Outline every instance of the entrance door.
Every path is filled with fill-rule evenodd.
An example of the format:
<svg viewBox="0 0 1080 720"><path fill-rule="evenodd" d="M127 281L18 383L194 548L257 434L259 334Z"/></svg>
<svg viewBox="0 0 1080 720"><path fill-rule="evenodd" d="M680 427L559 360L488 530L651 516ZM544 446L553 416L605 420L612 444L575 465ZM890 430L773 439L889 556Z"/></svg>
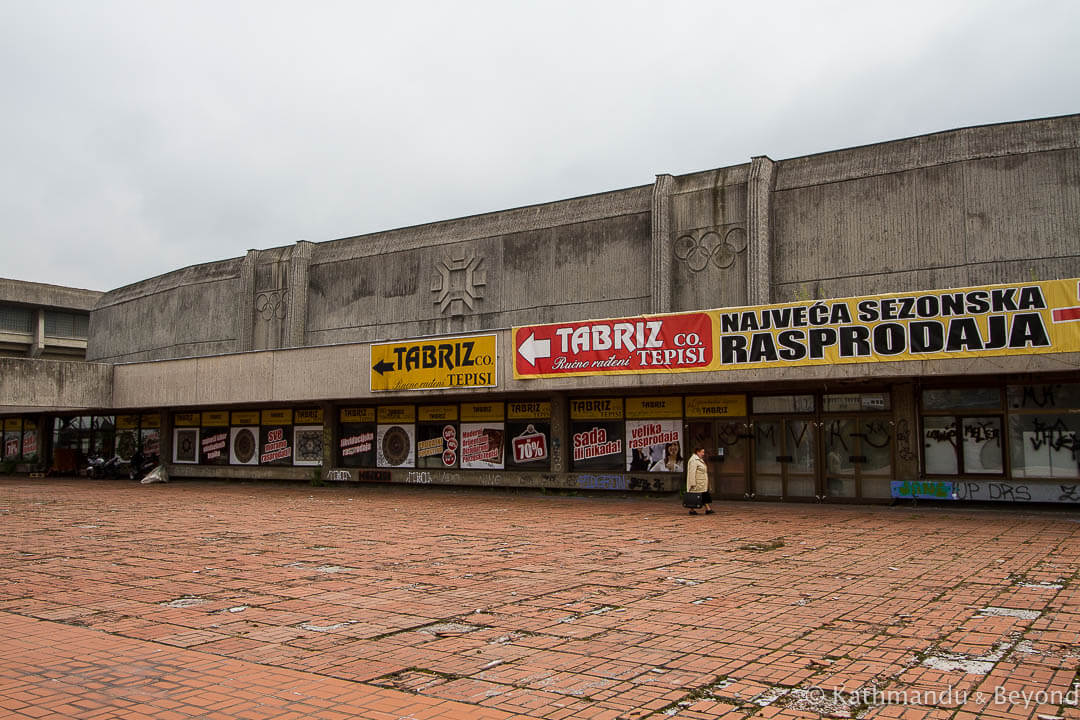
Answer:
<svg viewBox="0 0 1080 720"><path fill-rule="evenodd" d="M686 442L686 452L688 456L697 446L706 448L706 458L710 481L710 491L720 497L743 499L748 491L748 481L747 477L750 433L745 418L711 421L699 421L687 423Z"/></svg>
<svg viewBox="0 0 1080 720"><path fill-rule="evenodd" d="M886 497L892 474L892 428L887 417L831 417L826 420L824 436L825 450L826 492L830 498Z"/></svg>
<svg viewBox="0 0 1080 720"><path fill-rule="evenodd" d="M817 427L811 418L754 419L755 446L753 490L756 495L767 497L814 497L819 494L817 484Z"/></svg>
<svg viewBox="0 0 1080 720"><path fill-rule="evenodd" d="M722 496L744 498L749 490L748 478L749 430L746 419L717 421L716 425L718 454L721 460L710 466L710 474L715 473L717 493Z"/></svg>

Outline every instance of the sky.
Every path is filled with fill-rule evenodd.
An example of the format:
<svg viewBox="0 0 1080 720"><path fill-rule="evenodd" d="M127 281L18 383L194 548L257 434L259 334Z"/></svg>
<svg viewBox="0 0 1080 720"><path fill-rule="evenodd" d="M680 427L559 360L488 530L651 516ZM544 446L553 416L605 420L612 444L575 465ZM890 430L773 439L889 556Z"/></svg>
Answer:
<svg viewBox="0 0 1080 720"><path fill-rule="evenodd" d="M1065 0L730 2L541 1L381 2L314 0L0 0L0 276L104 291L191 265L306 240L316 242L652 183L660 173L678 174L744 163L757 154L777 160L962 127L1080 112L1080 2Z"/></svg>

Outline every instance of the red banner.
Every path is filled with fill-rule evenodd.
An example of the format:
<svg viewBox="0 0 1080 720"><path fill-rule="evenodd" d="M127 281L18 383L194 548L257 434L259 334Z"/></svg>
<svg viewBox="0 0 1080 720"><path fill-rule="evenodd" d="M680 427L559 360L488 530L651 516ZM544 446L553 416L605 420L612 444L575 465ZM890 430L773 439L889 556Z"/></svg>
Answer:
<svg viewBox="0 0 1080 720"><path fill-rule="evenodd" d="M655 372L703 369L713 361L713 337L711 317L705 313L652 316L521 327L514 328L514 378Z"/></svg>

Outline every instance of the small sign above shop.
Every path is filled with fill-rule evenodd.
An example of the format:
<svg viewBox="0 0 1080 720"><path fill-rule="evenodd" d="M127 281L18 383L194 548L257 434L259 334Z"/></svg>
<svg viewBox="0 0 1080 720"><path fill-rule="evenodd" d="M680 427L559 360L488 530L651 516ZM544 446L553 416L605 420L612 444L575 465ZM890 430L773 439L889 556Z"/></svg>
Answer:
<svg viewBox="0 0 1080 720"><path fill-rule="evenodd" d="M435 338L429 340L378 344L371 345L370 387L373 392L426 389L495 387L497 383L497 335L478 335L466 337Z"/></svg>

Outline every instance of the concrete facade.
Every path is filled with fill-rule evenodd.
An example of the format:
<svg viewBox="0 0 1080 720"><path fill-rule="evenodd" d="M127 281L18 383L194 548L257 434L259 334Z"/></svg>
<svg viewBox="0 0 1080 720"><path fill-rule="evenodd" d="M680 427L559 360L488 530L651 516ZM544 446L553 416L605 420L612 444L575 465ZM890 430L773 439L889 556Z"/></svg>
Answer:
<svg viewBox="0 0 1080 720"><path fill-rule="evenodd" d="M52 359L83 359L86 353L89 314L103 293L96 291L0 278L0 353L0 357L24 357Z"/></svg>
<svg viewBox="0 0 1080 720"><path fill-rule="evenodd" d="M1080 275L1080 212L1080 115L964 129L781 161L758 156L748 164L680 176L659 175L653 185L338 240L250 251L246 257L191 267L105 293L95 307L88 359L127 362L471 332L526 324L732 306L932 288L945 288Z"/></svg>
<svg viewBox="0 0 1080 720"><path fill-rule="evenodd" d="M831 417L826 395L868 393L888 398L873 421L889 425L890 481L920 482L929 472L920 437L929 432L922 392L974 384L995 385L1002 398L991 419L999 433L1024 420L1005 407L1006 386L1070 387L1079 382L1080 353L1069 352L658 374L622 374L515 380L513 327L693 311L1080 277L1080 115L1062 117L963 129L785 160L756 155L748 163L683 175L659 174L650 185L326 242L305 241L179 270L102 294L91 312L88 358L115 371L86 392L87 405L56 401L52 407L95 407L117 413L160 413L162 450L169 450L172 413L284 407L322 409L327 431L323 464L325 479L365 480L366 470L340 467L338 409L358 406L524 400L550 402L551 461L543 472L403 469L372 470L367 479L410 483L674 490L681 486L680 476L605 472L585 482L565 455L575 426L567 408L576 397L671 395L686 397L740 392L748 400L742 438L773 421L752 408L755 397L783 394L814 396L815 409L793 413L820 430ZM485 389L372 390L375 344L474 333L496 336L498 381ZM219 466L175 466L179 475L305 478L308 468ZM31 407L39 390L55 380L43 367L32 384L4 385L0 408ZM817 458L818 486L803 498L826 499L824 460ZM747 471L746 497L754 496L753 473ZM690 415L681 442L689 443Z"/></svg>

